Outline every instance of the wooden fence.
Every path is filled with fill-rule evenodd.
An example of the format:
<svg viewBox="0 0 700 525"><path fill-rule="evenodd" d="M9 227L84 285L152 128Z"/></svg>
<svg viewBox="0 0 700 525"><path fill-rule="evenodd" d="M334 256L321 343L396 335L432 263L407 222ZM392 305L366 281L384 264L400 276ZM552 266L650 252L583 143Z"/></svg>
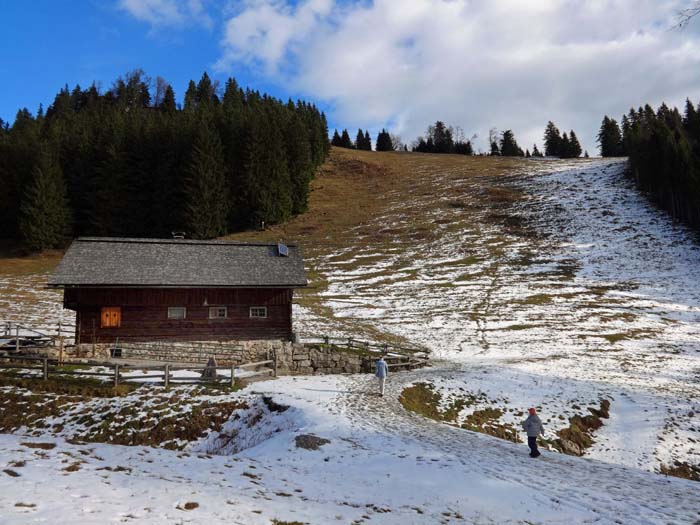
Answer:
<svg viewBox="0 0 700 525"><path fill-rule="evenodd" d="M172 384L212 383L227 384L233 387L237 379L246 379L258 376L277 376L277 365L274 359L228 366L196 366L164 364L143 366L114 363L91 363L85 366L106 369L105 371L88 371L77 369L64 368L57 360L44 357L16 356L0 356L0 369L41 370L40 375L33 374L22 377L40 377L45 381L52 377L56 378L77 377L87 378L92 377L101 378L115 386L123 383L162 384L167 388ZM179 370L195 371L212 373L220 370L229 372L229 376L204 377L200 378L176 377L172 373ZM125 374L136 371L148 372L148 374L134 376Z"/></svg>
<svg viewBox="0 0 700 525"><path fill-rule="evenodd" d="M305 344L320 344L331 345L350 349L363 350L380 354L387 354L412 355L418 357L427 357L430 352L428 349L388 343L380 343L360 340L350 337L337 337L324 335L322 336L311 336L301 338L301 342Z"/></svg>
<svg viewBox="0 0 700 525"><path fill-rule="evenodd" d="M336 337L324 335L325 336L317 336L305 337L302 342L305 344L319 344L368 352L376 354L377 357L382 356L386 356L387 366L390 368L410 370L428 365L429 359L430 351L424 348L404 346L387 343L379 343L359 340L351 337Z"/></svg>

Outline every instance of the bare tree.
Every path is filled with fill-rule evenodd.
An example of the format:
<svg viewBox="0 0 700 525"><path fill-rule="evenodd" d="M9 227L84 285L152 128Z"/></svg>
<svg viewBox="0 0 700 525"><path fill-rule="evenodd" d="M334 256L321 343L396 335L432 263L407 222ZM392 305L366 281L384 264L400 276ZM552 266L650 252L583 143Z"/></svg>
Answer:
<svg viewBox="0 0 700 525"><path fill-rule="evenodd" d="M499 139L499 135L500 135L497 128L494 127L489 130L489 134L488 138L489 142L489 148L493 143L497 143Z"/></svg>
<svg viewBox="0 0 700 525"><path fill-rule="evenodd" d="M394 134L390 134L390 136L392 144L394 151L403 151L404 147L404 143L403 143L401 138L400 135Z"/></svg>
<svg viewBox="0 0 700 525"><path fill-rule="evenodd" d="M163 100L166 90L169 84L163 77L157 76L155 83L153 101L153 105L156 106L160 105Z"/></svg>
<svg viewBox="0 0 700 525"><path fill-rule="evenodd" d="M677 27L682 28L686 27L694 17L700 15L700 0L695 0L687 7L681 10L677 14Z"/></svg>

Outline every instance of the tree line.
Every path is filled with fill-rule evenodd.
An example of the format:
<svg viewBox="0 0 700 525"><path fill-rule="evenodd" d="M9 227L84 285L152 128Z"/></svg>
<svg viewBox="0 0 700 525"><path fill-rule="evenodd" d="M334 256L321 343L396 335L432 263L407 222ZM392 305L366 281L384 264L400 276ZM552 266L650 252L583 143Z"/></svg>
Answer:
<svg viewBox="0 0 700 525"><path fill-rule="evenodd" d="M139 69L117 79L109 90L101 92L94 84L88 88L61 89L45 113L41 107L35 116L26 109L19 110L12 126L0 125L0 238L20 240L29 248L37 250L62 246L75 235L169 237L173 231L183 231L192 238L212 238L235 230L283 221L307 209L310 181L330 150L326 117L315 105L302 101L282 101L249 89L243 89L230 77L222 88L205 73L197 83L190 81L181 108L176 103L173 88L160 77L154 83Z"/></svg>
<svg viewBox="0 0 700 525"><path fill-rule="evenodd" d="M670 212L672 216L696 228L700 227L700 103L696 106L688 98L683 115L676 107L672 109L663 103L656 111L649 105L630 110L621 120L621 124L605 115L598 134L602 156L629 156L629 172L640 188L647 192L660 207Z"/></svg>
<svg viewBox="0 0 700 525"><path fill-rule="evenodd" d="M343 129L342 133L339 134L337 129L335 129L330 145L344 148L368 151L372 151L372 143L369 131L358 130L355 141L352 141L347 129ZM378 133L375 144L376 151L394 151L402 148L399 137L392 137L386 129L382 129L382 131Z"/></svg>

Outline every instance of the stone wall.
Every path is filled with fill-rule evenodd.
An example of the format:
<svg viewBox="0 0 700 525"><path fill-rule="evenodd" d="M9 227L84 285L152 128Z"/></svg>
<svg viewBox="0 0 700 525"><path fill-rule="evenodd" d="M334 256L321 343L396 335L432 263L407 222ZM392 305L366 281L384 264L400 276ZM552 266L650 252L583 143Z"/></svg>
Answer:
<svg viewBox="0 0 700 525"><path fill-rule="evenodd" d="M266 360L276 356L278 375L298 375L356 373L372 371L376 356L331 345L315 344L309 345L276 340L254 340L250 341L167 343L163 342L144 344L120 344L122 358L126 361L156 361L204 364L212 355L216 358L219 365L240 364ZM64 356L68 358L95 360L101 361L110 358L110 351L116 346L113 344L83 344L66 349ZM47 349L50 357L57 357L58 349Z"/></svg>
<svg viewBox="0 0 700 525"><path fill-rule="evenodd" d="M314 345L288 344L277 353L278 362L278 374L300 375L321 374L358 373L371 371L375 357L328 345Z"/></svg>

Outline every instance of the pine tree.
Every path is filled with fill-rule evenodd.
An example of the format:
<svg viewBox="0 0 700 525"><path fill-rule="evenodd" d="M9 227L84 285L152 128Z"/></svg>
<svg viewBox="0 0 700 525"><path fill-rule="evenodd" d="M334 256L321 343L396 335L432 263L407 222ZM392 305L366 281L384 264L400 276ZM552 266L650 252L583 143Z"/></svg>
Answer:
<svg viewBox="0 0 700 525"><path fill-rule="evenodd" d="M560 156L562 149L562 138L558 129L551 120L549 121L546 127L544 136L545 150L545 156Z"/></svg>
<svg viewBox="0 0 700 525"><path fill-rule="evenodd" d="M354 147L349 135L347 129L344 129L341 135L341 147L351 149L355 148Z"/></svg>
<svg viewBox="0 0 700 525"><path fill-rule="evenodd" d="M389 133L386 129L382 129L382 131L378 134L375 147L376 151L393 151L394 147Z"/></svg>
<svg viewBox="0 0 700 525"><path fill-rule="evenodd" d="M531 158L531 155L529 149L526 149L525 152L525 157L527 158Z"/></svg>
<svg viewBox="0 0 700 525"><path fill-rule="evenodd" d="M314 174L314 168L311 157L311 149L308 138L304 131L304 127L301 118L295 114L291 114L286 129L285 142L287 165L291 183L292 213L297 214L305 212L308 207L309 186Z"/></svg>
<svg viewBox="0 0 700 525"><path fill-rule="evenodd" d="M174 92L172 86L168 85L165 90L164 94L163 99L159 107L162 111L166 113L173 114L176 110L176 105Z"/></svg>
<svg viewBox="0 0 700 525"><path fill-rule="evenodd" d="M568 145L566 152L568 158L577 158L581 156L582 150L580 143L574 131L570 129Z"/></svg>
<svg viewBox="0 0 700 525"><path fill-rule="evenodd" d="M356 149L360 150L364 150L366 149L364 143L364 134L362 130L360 129L359 128L356 137L355 145Z"/></svg>
<svg viewBox="0 0 700 525"><path fill-rule="evenodd" d="M532 157L542 157L542 153L539 150L536 144L533 144Z"/></svg>
<svg viewBox="0 0 700 525"><path fill-rule="evenodd" d="M193 148L187 172L186 187L187 198L185 218L188 233L192 237L198 239L207 239L216 237L226 233L229 197L227 193L222 145L218 135L207 122L202 122Z"/></svg>
<svg viewBox="0 0 700 525"><path fill-rule="evenodd" d="M364 140L364 144L365 148L367 151L371 151L372 149L371 137L370 136L369 131L366 130L365 133Z"/></svg>
<svg viewBox="0 0 700 525"><path fill-rule="evenodd" d="M197 108L199 103L198 98L197 87L192 79L188 82L188 87L185 93L184 104L184 111L191 111Z"/></svg>
<svg viewBox="0 0 700 525"><path fill-rule="evenodd" d="M498 143L494 141L495 142L491 142L490 149L490 155L493 156L500 156L501 154Z"/></svg>
<svg viewBox="0 0 700 525"><path fill-rule="evenodd" d="M337 130L338 129L334 130L334 134L332 139L331 141L331 145L337 147L342 147L342 143L340 135L339 135Z"/></svg>
<svg viewBox="0 0 700 525"><path fill-rule="evenodd" d="M71 215L62 174L55 160L48 157L47 153L42 153L40 162L35 166L32 172L32 180L22 200L19 219L19 226L24 244L33 251L64 247L71 235Z"/></svg>
<svg viewBox="0 0 700 525"><path fill-rule="evenodd" d="M561 138L558 150L558 156L562 158L568 158L571 156L570 154L571 144L568 135L565 131L561 137Z"/></svg>
<svg viewBox="0 0 700 525"><path fill-rule="evenodd" d="M500 141L500 154L503 156L522 156L521 154L522 152L517 143L514 136L512 130L505 130L502 134Z"/></svg>
<svg viewBox="0 0 700 525"><path fill-rule="evenodd" d="M622 134L617 122L606 115L603 120L597 136L597 141L600 146L601 156L606 157L615 157L624 155L624 150Z"/></svg>

